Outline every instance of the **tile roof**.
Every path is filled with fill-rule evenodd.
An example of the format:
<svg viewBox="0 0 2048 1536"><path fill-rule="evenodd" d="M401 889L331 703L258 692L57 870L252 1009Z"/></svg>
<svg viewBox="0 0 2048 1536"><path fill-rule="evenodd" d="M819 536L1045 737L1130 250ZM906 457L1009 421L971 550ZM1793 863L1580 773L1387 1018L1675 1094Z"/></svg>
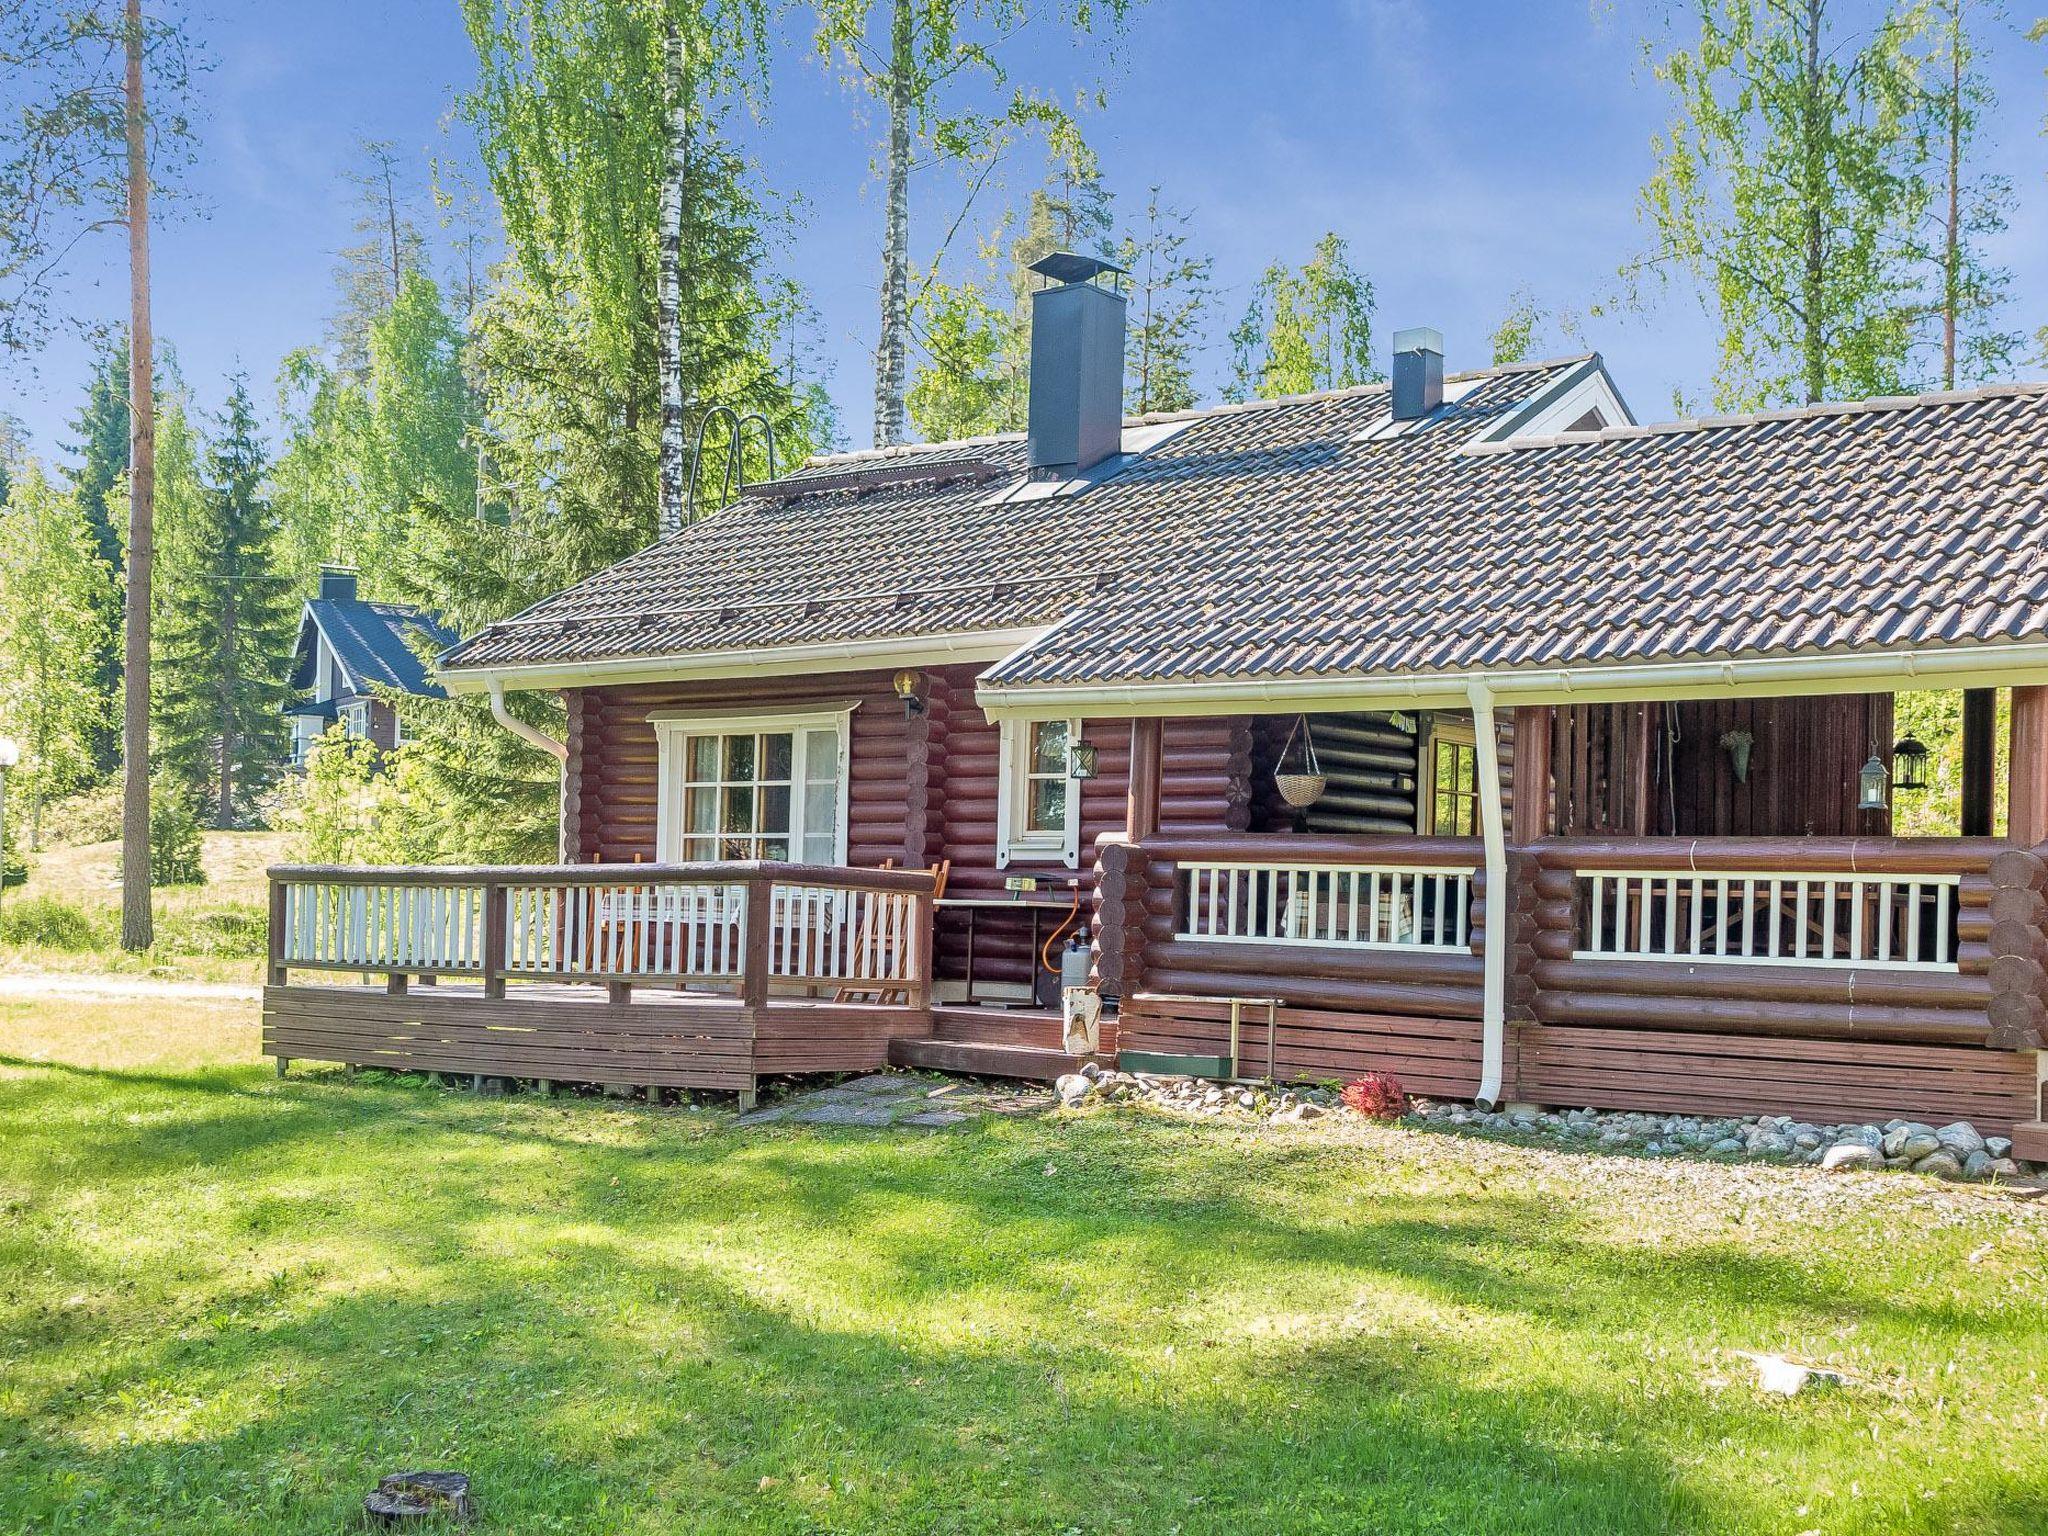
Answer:
<svg viewBox="0 0 2048 1536"><path fill-rule="evenodd" d="M999 686L1417 674L1856 651L2048 638L2048 386L2017 386L1465 447L1449 456L1419 437L1381 446L1375 463L1348 455L1328 472L1187 529L1187 555L1133 569L1079 618L993 669L985 680Z"/></svg>
<svg viewBox="0 0 2048 1536"><path fill-rule="evenodd" d="M367 692L372 684L420 696L445 697L445 691L428 677L426 664L407 638L414 633L424 636L429 646L443 648L457 643L456 633L422 610L406 605L347 598L315 598L307 602L302 618L292 684L296 690L311 688L314 678L310 634L315 625L326 638L354 691Z"/></svg>
<svg viewBox="0 0 2048 1536"><path fill-rule="evenodd" d="M824 457L509 620L489 626L441 659L448 671L675 656L820 643L1042 628L1078 610L1220 508L1256 502L1281 487L1320 480L1319 471L1347 456L1346 439L1387 418L1386 385L1130 421L1165 436L1110 477L1074 495L1008 500L1026 481L1024 439L1017 434ZM1584 364L1571 360L1457 377L1473 387L1424 432L1441 456Z"/></svg>
<svg viewBox="0 0 2048 1536"><path fill-rule="evenodd" d="M1399 674L1827 652L2048 637L2048 386L2003 388L1489 444L1598 361L1566 360L1454 377L1470 387L1442 416L1390 436L1384 385L1127 423L1161 427L1166 437L1078 495L1023 500L1024 441L1015 435L825 458L459 646L442 661L451 670L678 657L806 644L1046 628L984 677L998 687Z"/></svg>

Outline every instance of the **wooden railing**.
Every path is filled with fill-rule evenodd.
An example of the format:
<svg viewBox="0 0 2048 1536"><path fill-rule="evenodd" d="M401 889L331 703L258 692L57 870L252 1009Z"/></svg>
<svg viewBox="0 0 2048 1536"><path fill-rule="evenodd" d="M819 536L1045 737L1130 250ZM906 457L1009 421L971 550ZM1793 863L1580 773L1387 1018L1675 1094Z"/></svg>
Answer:
<svg viewBox="0 0 2048 1536"><path fill-rule="evenodd" d="M787 986L854 986L919 1003L929 995L932 876L927 872L754 863L690 865L445 868L289 867L271 869L270 971L280 984L293 969L382 973L401 985L407 978L476 977L499 996L508 981L737 985L748 1000L765 1000L771 983Z"/></svg>
<svg viewBox="0 0 2048 1536"><path fill-rule="evenodd" d="M2020 1044L2032 1038L2040 1020L2041 871L2038 856L1994 839L1682 839L1551 839L1533 846L1535 896L1524 962L1530 1011L1539 1023L1914 1042Z"/></svg>
<svg viewBox="0 0 2048 1536"><path fill-rule="evenodd" d="M1182 906L1177 938L1227 943L1266 943L1400 949L1464 949L1469 947L1471 890L1476 869L1375 863L1303 864L1287 860L1189 861L1181 863Z"/></svg>

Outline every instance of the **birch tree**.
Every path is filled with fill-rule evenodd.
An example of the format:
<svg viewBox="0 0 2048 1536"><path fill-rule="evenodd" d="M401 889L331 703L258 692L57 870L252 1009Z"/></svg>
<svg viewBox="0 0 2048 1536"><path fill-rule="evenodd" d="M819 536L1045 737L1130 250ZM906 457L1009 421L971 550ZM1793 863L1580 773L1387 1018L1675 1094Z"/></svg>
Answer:
<svg viewBox="0 0 2048 1536"><path fill-rule="evenodd" d="M1188 215L1163 203L1159 186L1151 188L1140 232L1123 240L1117 258L1129 275L1130 313L1127 328L1127 409L1134 413L1188 410L1200 399L1194 377L1195 358L1213 299L1213 259L1192 250Z"/></svg>
<svg viewBox="0 0 2048 1536"><path fill-rule="evenodd" d="M1937 40L1929 109L1940 159L1935 262L1938 274L1937 317L1942 388L1955 389L1960 381L1982 381L2004 375L2022 345L2022 337L1999 325L2012 274L1986 258L1982 242L2004 232L2013 192L2009 180L1993 173L1972 173L1972 150L1984 114L1996 104L1990 84L1978 69L1972 18L1990 9L1969 0L1939 0L1935 21Z"/></svg>
<svg viewBox="0 0 2048 1536"><path fill-rule="evenodd" d="M1033 26L1064 25L1083 36L1119 32L1136 0L911 0L815 0L818 54L841 65L848 81L880 105L885 125L878 147L884 193L879 330L875 354L873 432L876 447L901 443L909 425L906 398L911 347L914 261L911 246L911 180L917 170L936 163L970 167L970 202L1017 129L1046 127L1057 139L1071 131L1071 118L1059 104L1012 85L1006 59Z"/></svg>
<svg viewBox="0 0 2048 1536"><path fill-rule="evenodd" d="M1352 265L1347 243L1332 231L1319 240L1311 259L1296 270L1278 262L1269 267L1255 290L1244 317L1232 331L1233 373L1227 397L1234 401L1282 396L1372 383L1383 377L1373 357L1373 323L1376 299L1373 283Z"/></svg>
<svg viewBox="0 0 2048 1536"><path fill-rule="evenodd" d="M1639 213L1653 235L1651 249L1627 270L1634 278L1691 278L1721 334L1714 398L1723 410L1891 393L1904 389L1917 317L1924 312L1921 231L1928 205L1923 128L1923 16L1919 6L1886 3L1872 28L1856 34L1838 17L1844 0L1685 0L1681 10L1697 24L1697 38L1653 60L1653 73L1669 90L1674 110L1668 128L1652 140L1656 169L1639 196Z"/></svg>

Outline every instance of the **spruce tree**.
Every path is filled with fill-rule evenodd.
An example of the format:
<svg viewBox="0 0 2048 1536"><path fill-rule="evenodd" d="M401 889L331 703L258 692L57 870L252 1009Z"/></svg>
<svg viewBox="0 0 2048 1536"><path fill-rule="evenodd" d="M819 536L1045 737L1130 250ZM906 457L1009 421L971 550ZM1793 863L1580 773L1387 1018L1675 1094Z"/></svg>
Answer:
<svg viewBox="0 0 2048 1536"><path fill-rule="evenodd" d="M188 560L161 622L158 761L164 770L208 807L216 827L227 827L279 773L286 751L284 705L296 613L276 563L279 526L262 492L266 463L245 378L233 379L219 435L206 456L206 484L196 525L183 531Z"/></svg>
<svg viewBox="0 0 2048 1536"><path fill-rule="evenodd" d="M101 593L97 624L84 641L90 652L94 685L111 703L93 732L92 755L96 772L112 772L120 758L119 720L111 702L120 692L122 599L119 583L125 568L126 476L129 458L128 351L125 330L106 337L94 360L85 403L71 421L72 441L64 446L75 459L67 474L77 507L87 527L96 557L116 580Z"/></svg>

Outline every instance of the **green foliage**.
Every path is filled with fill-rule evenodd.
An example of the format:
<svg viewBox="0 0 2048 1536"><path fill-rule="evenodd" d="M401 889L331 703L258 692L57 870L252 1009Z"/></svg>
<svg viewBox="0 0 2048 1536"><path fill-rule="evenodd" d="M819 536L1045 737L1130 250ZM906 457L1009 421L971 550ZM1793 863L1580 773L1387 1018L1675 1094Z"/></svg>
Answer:
<svg viewBox="0 0 2048 1536"><path fill-rule="evenodd" d="M345 378L360 379L370 370L371 328L398 304L406 279L423 271L427 246L413 215L414 198L408 166L390 141L366 140L359 145L360 163L350 174L356 208L353 229L358 241L340 251L335 272L339 303L330 320L328 338L339 371Z"/></svg>
<svg viewBox="0 0 2048 1536"><path fill-rule="evenodd" d="M63 953L83 953L112 946L118 939L118 924L109 908L88 909L55 897L33 896L18 900L8 900L0 909L0 945L44 948Z"/></svg>
<svg viewBox="0 0 2048 1536"><path fill-rule="evenodd" d="M85 905L57 897L32 895L22 899L9 898L0 908L0 946L75 956L113 955L119 953L119 912L111 905ZM245 960L262 958L266 954L267 913L249 903L226 903L199 907L173 907L159 913L148 959L154 964L183 959Z"/></svg>
<svg viewBox="0 0 2048 1536"><path fill-rule="evenodd" d="M1953 836L1959 832L1962 762L1962 692L1955 690L1901 693L1894 696L1895 736L1914 736L1930 749L1928 790L1917 792L1895 792L1892 806L1892 831L1896 836ZM1994 731L1993 809L1995 830L2004 826L2008 799L2010 731L2010 691L1999 689Z"/></svg>
<svg viewBox="0 0 2048 1536"><path fill-rule="evenodd" d="M262 490L266 465L245 380L234 379L219 436L208 451L204 484L194 506L167 521L161 612L157 622L155 757L160 769L208 808L216 826L228 827L282 769L288 733L282 711L297 613L275 564L278 521Z"/></svg>
<svg viewBox="0 0 2048 1536"><path fill-rule="evenodd" d="M1200 401L1194 377L1195 359L1213 299L1213 259L1192 251L1187 214L1162 203L1159 186L1149 192L1141 233L1123 239L1116 258L1129 274L1130 303L1126 347L1127 409L1136 414L1189 410Z"/></svg>
<svg viewBox="0 0 2048 1536"><path fill-rule="evenodd" d="M84 404L71 422L73 441L66 445L73 461L67 472L77 504L89 527L95 554L111 576L96 606L97 623L89 647L95 689L107 700L103 718L92 737L95 771L110 772L118 765L120 749L117 701L121 680L122 574L125 566L126 482L130 434L126 332L118 330L103 340L96 353Z"/></svg>
<svg viewBox="0 0 2048 1536"><path fill-rule="evenodd" d="M202 860L203 843L197 815L189 794L178 784L166 778L154 778L150 789L150 861L152 886L163 887L203 884L206 878Z"/></svg>
<svg viewBox="0 0 2048 1536"><path fill-rule="evenodd" d="M1503 317L1491 336L1491 366L1498 368L1530 361L1534 354L1535 337L1544 315L1536 303L1532 292L1526 288L1518 288L1510 296Z"/></svg>
<svg viewBox="0 0 2048 1536"><path fill-rule="evenodd" d="M1874 29L1858 39L1837 22L1842 0L1782 4L1767 0L1687 0L1681 9L1697 21L1698 37L1689 47L1674 46L1653 64L1675 105L1669 128L1652 141L1657 168L1641 193L1640 211L1655 241L1629 275L1691 276L1722 333L1714 399L1723 410L1894 393L1904 390L1915 330L1924 315L1922 234L1931 196L1925 176L1920 7L1887 1Z"/></svg>
<svg viewBox="0 0 2048 1536"><path fill-rule="evenodd" d="M0 887L13 887L24 883L28 873L27 862L21 851L21 839L15 821L11 818L0 824Z"/></svg>
<svg viewBox="0 0 2048 1536"><path fill-rule="evenodd" d="M486 715L477 716L456 701L407 700L408 723L423 733L420 740L387 752L333 729L314 746L299 801L289 817L295 858L310 863L395 864L554 861L559 851L552 762L515 740ZM490 814L450 815L450 807L493 806ZM521 698L515 705L525 713L530 703Z"/></svg>
<svg viewBox="0 0 2048 1536"><path fill-rule="evenodd" d="M1023 426L1027 376L1020 378L1013 364L1016 355L1015 320L1010 308L990 302L987 281L970 279L955 285L932 278L920 296L917 315L925 356L907 393L907 407L923 441L941 441L1015 430Z"/></svg>
<svg viewBox="0 0 2048 1536"><path fill-rule="evenodd" d="M1990 83L1977 67L1978 52L1971 26L1972 0L1937 0L1931 19L1939 42L1929 70L1936 82L1927 105L1930 135L1937 146L1935 238L1931 243L1937 295L1935 306L1941 385L1946 389L2005 377L2024 343L2022 335L2001 325L2012 273L1988 259L1985 245L2006 232L2013 195L2010 179L1993 173L1973 174L1969 158L1984 117L1997 101Z"/></svg>
<svg viewBox="0 0 2048 1536"><path fill-rule="evenodd" d="M1225 394L1230 400L1266 399L1375 382L1383 377L1373 358L1372 327L1376 300L1372 283L1351 265L1347 243L1333 231L1321 238L1310 261L1297 270L1278 263L1268 267L1239 325L1232 330L1233 379Z"/></svg>
<svg viewBox="0 0 2048 1536"><path fill-rule="evenodd" d="M114 841L120 836L122 815L122 788L118 779L108 779L46 806L43 819L43 837L45 845L88 845Z"/></svg>
<svg viewBox="0 0 2048 1536"><path fill-rule="evenodd" d="M44 804L85 784L96 773L96 748L109 716L110 701L100 685L98 643L113 581L94 549L92 531L75 495L54 485L37 462L24 462L0 513L0 734L13 738L21 749L22 763L8 776L14 812L29 827L32 842L39 839Z"/></svg>

